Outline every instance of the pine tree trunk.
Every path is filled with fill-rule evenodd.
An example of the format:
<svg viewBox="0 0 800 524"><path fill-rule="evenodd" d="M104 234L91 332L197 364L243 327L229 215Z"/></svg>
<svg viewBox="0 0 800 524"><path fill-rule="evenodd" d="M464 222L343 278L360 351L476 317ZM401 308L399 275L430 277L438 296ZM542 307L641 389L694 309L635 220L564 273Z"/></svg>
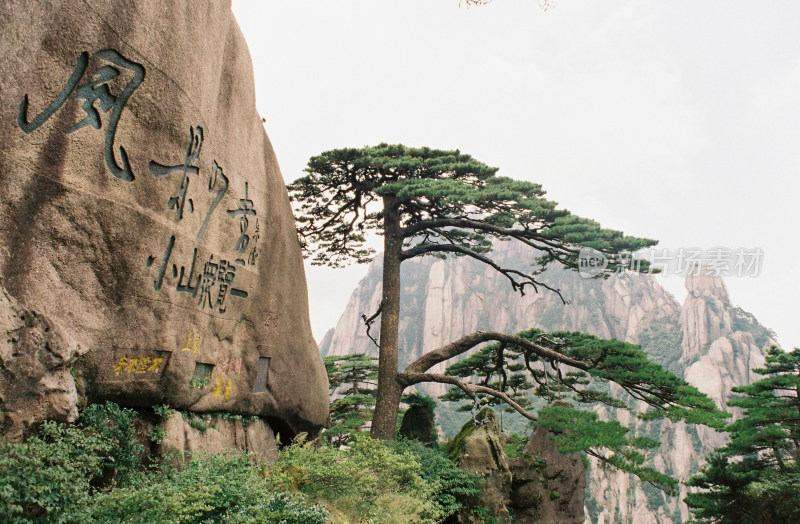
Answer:
<svg viewBox="0 0 800 524"><path fill-rule="evenodd" d="M384 201L384 249L380 339L378 381L376 404L371 429L371 436L377 439L392 440L394 436L399 405L403 390L397 380L398 370L398 348L401 250L403 240L398 217L392 197L385 196Z"/></svg>

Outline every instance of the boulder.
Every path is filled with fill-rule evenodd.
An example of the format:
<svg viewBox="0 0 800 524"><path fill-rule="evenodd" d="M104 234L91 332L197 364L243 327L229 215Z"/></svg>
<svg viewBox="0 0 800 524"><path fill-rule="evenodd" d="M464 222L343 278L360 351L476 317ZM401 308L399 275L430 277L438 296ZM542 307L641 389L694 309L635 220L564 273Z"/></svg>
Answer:
<svg viewBox="0 0 800 524"><path fill-rule="evenodd" d="M504 440L494 413L490 408L485 408L471 421L467 422L450 444L450 455L462 470L480 474L485 480L479 501L492 517L502 522L510 522L513 514L513 522L523 524L580 524L584 522L584 495L586 483L586 471L579 453L561 454L554 443L548 438L549 431L543 428L536 429L526 445L521 457L509 458L504 451ZM474 515L462 514L455 520L466 523L476 522Z"/></svg>
<svg viewBox="0 0 800 524"><path fill-rule="evenodd" d="M504 451L498 423L494 413L490 408L485 408L476 415L475 422L468 421L452 441L450 453L460 469L481 475L484 479L484 483L479 500L491 516L503 523L511 522L511 518L507 507L512 480L508 459ZM459 522L474 522L473 517L468 515L460 515Z"/></svg>
<svg viewBox="0 0 800 524"><path fill-rule="evenodd" d="M436 431L434 414L424 406L412 405L404 414L399 432L400 436L410 439L417 440L427 444L435 441L437 435Z"/></svg>
<svg viewBox="0 0 800 524"><path fill-rule="evenodd" d="M277 444L275 435L269 424L260 419L248 420L225 418L218 415L201 416L173 411L167 420L159 423L158 427L164 431L164 438L158 445L158 455L169 457L172 452L177 452L180 458L187 459L193 452L222 453L234 450L252 454L257 460L274 461L277 457Z"/></svg>
<svg viewBox="0 0 800 524"><path fill-rule="evenodd" d="M522 457L509 459L509 465L513 478L510 495L510 506L514 509L515 523L526 524L543 524L547 523L570 524L580 524L584 522L584 499L586 480L586 471L579 453L561 454L549 437L550 432L544 428L536 428L524 449Z"/></svg>
<svg viewBox="0 0 800 524"><path fill-rule="evenodd" d="M226 1L190 2L100 0L91 2L8 0L0 12L0 48L4 49L0 78L0 274L10 295L59 326L83 352L74 367L88 402L108 400L138 408L161 404L197 412L222 411L263 417L288 440L297 432L317 433L327 419L328 391L324 368L310 329L305 278L292 212L275 155L256 109L252 67L246 44ZM63 372L54 387L69 389ZM23 350L37 351L34 343Z"/></svg>
<svg viewBox="0 0 800 524"><path fill-rule="evenodd" d="M70 369L77 358L85 351L66 333L50 320L38 312L24 308L0 286L0 379L0 439L8 441L21 441L40 422L47 419L70 422L78 418L76 385Z"/></svg>

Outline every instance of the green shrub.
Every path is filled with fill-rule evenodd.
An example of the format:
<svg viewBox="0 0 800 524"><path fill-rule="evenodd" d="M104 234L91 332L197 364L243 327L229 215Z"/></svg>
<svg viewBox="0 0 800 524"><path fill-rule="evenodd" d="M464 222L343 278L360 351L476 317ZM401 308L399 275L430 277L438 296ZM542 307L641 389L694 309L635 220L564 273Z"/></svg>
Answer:
<svg viewBox="0 0 800 524"><path fill-rule="evenodd" d="M206 522L322 524L328 520L328 513L324 508L310 504L304 495L297 493L275 492L275 481L268 481L244 454L218 455L193 455L191 462L178 469L165 465L159 470L142 468L141 463L143 448L135 439L135 412L110 403L91 406L84 411L78 424L72 425L49 422L43 423L39 435L21 444L0 444L0 522L124 522L139 523L162 522ZM163 439L163 429L157 428L147 435L152 441ZM102 482L111 471L120 482Z"/></svg>
<svg viewBox="0 0 800 524"><path fill-rule="evenodd" d="M70 426L49 421L42 424L39 435L21 444L10 444L0 443L0 520L7 522L80 522L85 509L91 501L91 481L100 477L104 466L111 457L112 443L105 437L90 429Z"/></svg>
<svg viewBox="0 0 800 524"><path fill-rule="evenodd" d="M163 441L166 436L166 430L162 427L157 426L148 432L148 439L155 444L160 445Z"/></svg>
<svg viewBox="0 0 800 524"><path fill-rule="evenodd" d="M483 480L477 475L461 471L437 447L427 447L420 442L402 439L394 442L375 441L365 434L355 434L349 448L338 449L299 442L284 449L275 464L266 472L274 488L297 490L308 495L315 501L326 505L339 520L346 522L440 522L464 508L473 508L477 502Z"/></svg>
<svg viewBox="0 0 800 524"><path fill-rule="evenodd" d="M321 506L309 505L304 497L295 493L283 492L270 493L265 500L258 504L244 508L240 507L236 512L229 515L227 522L236 523L259 524L267 522L281 524L323 524L328 521L329 513Z"/></svg>
<svg viewBox="0 0 800 524"><path fill-rule="evenodd" d="M202 378L194 377L191 378L189 385L190 388L204 389L209 383L211 377L207 376Z"/></svg>
<svg viewBox="0 0 800 524"><path fill-rule="evenodd" d="M123 486L133 482L137 477L141 469L144 447L137 439L135 424L137 413L131 409L123 408L112 402L107 401L103 404L91 404L80 414L79 425L92 430L107 440L111 445L109 460L104 463L105 467L113 470L113 479L118 485Z"/></svg>
<svg viewBox="0 0 800 524"><path fill-rule="evenodd" d="M453 463L441 449L426 446L419 441L400 439L387 444L397 453L402 455L413 454L422 467L421 474L422 479L434 486L435 491L433 495L435 503L439 506L439 512L442 518L453 515L464 507L471 507L477 504L481 491L483 480L479 475L461 470Z"/></svg>
<svg viewBox="0 0 800 524"><path fill-rule="evenodd" d="M504 445L505 454L510 458L514 458L523 456L524 449L529 439L517 434L511 434L506 441Z"/></svg>
<svg viewBox="0 0 800 524"><path fill-rule="evenodd" d="M475 509L482 480L476 475L460 471L438 447L427 447L417 441L382 442L365 435L355 435L351 447L342 450L300 442L281 450L276 464L258 469L244 454L216 455L194 454L188 464L145 469L141 464L143 448L135 439L135 412L110 403L89 406L76 425L44 423L40 435L23 444L0 444L0 522L206 522L323 524L333 515L333 522L438 523L464 509ZM147 435L153 442L163 439L163 430L155 429ZM196 415L189 420L205 421Z"/></svg>
<svg viewBox="0 0 800 524"><path fill-rule="evenodd" d="M283 450L268 474L275 488L292 488L308 495L316 502L324 503L345 522L437 522L443 516L441 508L434 500L438 487L422 478L423 469L417 456L407 451L395 452L385 442L371 439L368 435L355 434L350 448L341 450L323 446L315 447L311 444L297 443Z"/></svg>
<svg viewBox="0 0 800 524"><path fill-rule="evenodd" d="M169 419L174 411L175 411L166 404L162 404L164 405L159 405L153 406L153 410L156 416L161 419L165 421Z"/></svg>
<svg viewBox="0 0 800 524"><path fill-rule="evenodd" d="M321 507L309 505L300 494L275 493L244 454L216 455L203 455L195 454L191 462L180 470L166 470L151 473L141 478L138 484L96 495L90 512L91 518L99 522L125 522L138 523L161 522L228 522L247 523L251 522L322 523L327 520L327 512Z"/></svg>
<svg viewBox="0 0 800 524"><path fill-rule="evenodd" d="M196 429L202 433L206 433L210 427L209 422L202 417L192 413L187 415L186 421L188 425Z"/></svg>
<svg viewBox="0 0 800 524"><path fill-rule="evenodd" d="M436 401L434 398L427 395L415 393L411 393L402 395L402 402L410 406L419 406L424 408L433 413L435 413L437 405Z"/></svg>

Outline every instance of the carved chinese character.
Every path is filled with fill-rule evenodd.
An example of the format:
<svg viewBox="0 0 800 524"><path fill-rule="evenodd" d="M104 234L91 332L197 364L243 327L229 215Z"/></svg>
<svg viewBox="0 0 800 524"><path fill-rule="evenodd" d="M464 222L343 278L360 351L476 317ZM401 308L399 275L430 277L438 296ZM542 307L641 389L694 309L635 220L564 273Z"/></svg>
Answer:
<svg viewBox="0 0 800 524"><path fill-rule="evenodd" d="M229 400L232 389L232 379L223 374L216 376L215 385L211 390L214 398L218 398L222 395L224 400Z"/></svg>
<svg viewBox="0 0 800 524"><path fill-rule="evenodd" d="M252 237L252 247L248 257L248 265L255 265L258 254L257 249L257 244L259 237L259 224L258 217L255 217L255 224L254 233Z"/></svg>
<svg viewBox="0 0 800 524"><path fill-rule="evenodd" d="M215 159L212 163L212 169L209 178L208 191L212 192L219 183L219 188L206 216L197 235L196 240L200 242L207 228L211 215L221 201L227 190L229 182L227 177L225 176L221 167L217 163Z"/></svg>
<svg viewBox="0 0 800 524"><path fill-rule="evenodd" d="M249 245L250 238L247 233L249 222L247 217L256 214L253 201L248 198L248 184L245 180L245 194L243 199L239 199L240 207L236 209L227 211L228 215L233 218L239 215L239 228L240 234L235 247L236 253L244 253ZM240 265L244 265L244 258L239 258L234 261Z"/></svg>
<svg viewBox="0 0 800 524"><path fill-rule="evenodd" d="M145 78L145 69L141 64L128 60L116 51L111 49L104 49L93 55L114 65L102 65L90 75L90 80L79 87L78 85L88 66L89 56L85 51L80 54L74 70L64 87L50 104L39 114L30 121L28 115L29 97L25 95L20 105L17 120L19 127L26 133L30 134L39 127L60 109L76 88L76 98L83 100L81 107L86 115L83 119L70 127L65 132L69 134L89 125L95 129L101 129L100 114L95 104L99 102L99 109L105 113L109 113L104 145L104 154L106 166L115 177L125 181L133 181L134 177L129 162L127 152L122 146L118 146L120 158L118 163L114 149L116 131L122 111L130 97ZM113 94L110 86L114 80L122 76L121 68L129 71L133 75L118 94Z"/></svg>
<svg viewBox="0 0 800 524"><path fill-rule="evenodd" d="M197 354L199 350L199 344L201 338L199 332L190 331L189 335L187 337L184 345L181 351L190 351L193 353Z"/></svg>
<svg viewBox="0 0 800 524"><path fill-rule="evenodd" d="M176 237L173 234L168 242L156 280L154 282L154 287L155 291L159 291L163 283L163 280L166 269L172 250L174 246ZM146 267L151 267L155 259L153 256L149 256L146 262Z"/></svg>
<svg viewBox="0 0 800 524"><path fill-rule="evenodd" d="M218 296L215 305L218 306L220 313L224 313L226 310L225 304L224 304L227 292L235 277L236 266L230 264L225 260L221 260L219 266L217 280L219 284Z"/></svg>
<svg viewBox="0 0 800 524"><path fill-rule="evenodd" d="M208 262L205 263L203 268L202 279L200 283L200 297L198 302L204 310L207 304L209 308L213 309L215 305L212 298L212 289L217 281L219 264L213 263L213 253Z"/></svg>
<svg viewBox="0 0 800 524"><path fill-rule="evenodd" d="M199 175L199 168L193 163L198 160L203 141L203 130L201 126L196 126L190 129L190 136L182 164L172 165L163 165L151 160L149 163L149 170L155 177L160 178L165 176L173 172L178 171L182 173L177 195L170 198L168 204L168 209L175 209L177 221L182 220L187 201L186 196L190 180L188 174ZM194 211L193 199L188 199L189 213Z"/></svg>
<svg viewBox="0 0 800 524"><path fill-rule="evenodd" d="M173 265L173 276L179 278L176 287L177 292L187 293L194 297L196 296L201 276L200 274L195 277L194 273L197 254L197 248L194 248L193 252L193 256L190 267L189 274L184 282L185 266L181 266L179 274L176 265ZM194 286L191 285L194 281Z"/></svg>
<svg viewBox="0 0 800 524"><path fill-rule="evenodd" d="M131 373L137 368L139 360L139 358L132 358L128 360L127 366L125 369L126 372Z"/></svg>
<svg viewBox="0 0 800 524"><path fill-rule="evenodd" d="M153 358L152 363L148 369L147 370L152 372L157 373L161 371L160 365L164 360L164 358Z"/></svg>
<svg viewBox="0 0 800 524"><path fill-rule="evenodd" d="M150 365L153 358L149 357L144 357L142 358L141 358L135 371L137 373L145 373Z"/></svg>
<svg viewBox="0 0 800 524"><path fill-rule="evenodd" d="M123 355L114 367L114 371L116 375L120 375L120 374L128 364L128 357Z"/></svg>

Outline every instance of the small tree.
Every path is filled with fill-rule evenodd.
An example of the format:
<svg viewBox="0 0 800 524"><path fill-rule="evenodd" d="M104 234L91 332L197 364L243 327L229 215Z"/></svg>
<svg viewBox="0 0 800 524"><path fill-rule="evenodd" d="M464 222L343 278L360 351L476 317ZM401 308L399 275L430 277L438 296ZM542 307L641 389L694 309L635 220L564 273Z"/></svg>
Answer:
<svg viewBox="0 0 800 524"><path fill-rule="evenodd" d="M800 348L788 353L773 346L768 351L764 368L754 370L765 378L748 385L734 387L733 391L742 395L728 401L729 406L743 408L743 418L735 421L728 428L731 440L726 446L716 449L701 472L690 480L689 485L705 489L704 491L688 494L686 501L696 518L703 522L726 523L757 522L767 524L800 522Z"/></svg>
<svg viewBox="0 0 800 524"><path fill-rule="evenodd" d="M483 394L499 398L530 419L537 419L507 393L491 385L474 384L453 375L429 373L431 368L487 342L496 342L563 370L571 368L620 384L629 393L653 406L656 414L688 419L702 412L710 424L721 424L721 417L711 401L676 377L651 379L618 358L617 342L575 338L565 343L552 344L539 336L527 337L495 332L477 332L424 354L400 373L398 369L398 341L400 290L400 266L403 261L422 256L467 256L488 266L506 277L513 289L523 295L528 290L546 289L561 295L560 291L537 278L550 262L577 270L581 248L592 248L595 255L603 257L606 271L614 271L622 266L625 254L657 243L652 240L625 236L620 232L601 228L596 222L575 216L545 198L541 185L496 176L496 170L460 152L382 144L371 148L330 150L310 159L305 176L287 186L296 208L299 239L306 254L315 255L311 263L336 267L348 261L369 262L374 252L365 244L367 231L383 235L382 300L378 311L366 320L368 326L380 315L378 392L371 431L373 438L393 439L403 389L426 381L455 385L471 396ZM527 272L501 266L490 257L493 241L520 241L536 255L533 267Z"/></svg>
<svg viewBox="0 0 800 524"><path fill-rule="evenodd" d="M333 446L339 446L347 443L352 433L365 426L372 418L376 392L377 368L376 358L362 354L349 354L329 356L323 359L329 379L330 394L333 399L329 408L329 428L325 433L325 437Z"/></svg>

